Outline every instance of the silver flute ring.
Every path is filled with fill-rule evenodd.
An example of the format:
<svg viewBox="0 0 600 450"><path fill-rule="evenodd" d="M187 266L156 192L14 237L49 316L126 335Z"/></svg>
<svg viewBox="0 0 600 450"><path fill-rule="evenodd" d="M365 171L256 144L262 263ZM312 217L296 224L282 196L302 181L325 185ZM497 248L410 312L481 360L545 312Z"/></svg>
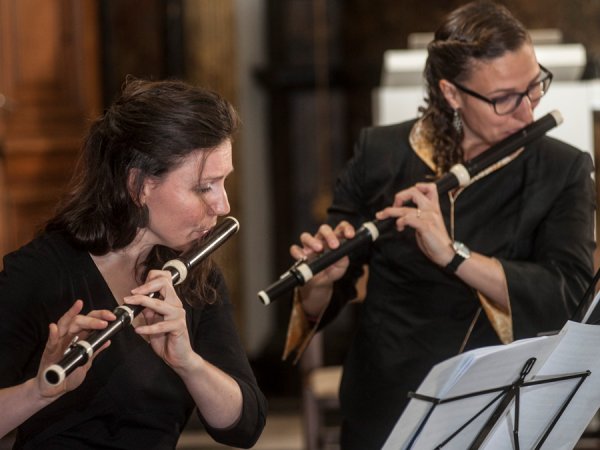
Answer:
<svg viewBox="0 0 600 450"><path fill-rule="evenodd" d="M64 354L66 355L70 350L71 348L75 347L77 343L79 340L79 336L75 335L69 344L69 345L65 350Z"/></svg>

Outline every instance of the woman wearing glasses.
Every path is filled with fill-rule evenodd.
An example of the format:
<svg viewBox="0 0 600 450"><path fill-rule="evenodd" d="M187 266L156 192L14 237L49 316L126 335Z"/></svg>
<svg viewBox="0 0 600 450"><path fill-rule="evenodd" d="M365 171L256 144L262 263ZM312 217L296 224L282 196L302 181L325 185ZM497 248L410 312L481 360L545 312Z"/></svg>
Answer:
<svg viewBox="0 0 600 450"><path fill-rule="evenodd" d="M340 238L353 238L355 228L368 220L395 217L398 232L383 236L361 254L342 259L318 275L296 292L291 326L309 335L312 328L325 326L347 302L356 296L355 283L368 265L368 285L358 330L347 356L340 394L343 418L342 449L380 449L408 401L407 392L416 390L432 366L464 350L503 343L561 328L572 313L593 275L595 189L591 176L593 168L590 155L547 136L532 143L526 151L519 150L464 188L438 195L433 181L456 163L468 161L533 121L535 108L549 88L553 75L538 63L530 38L524 27L505 8L490 2L472 2L454 11L445 20L429 45L425 72L427 95L418 119L396 125L368 128L361 133L354 155L336 185L327 221L314 235L304 232L290 254L295 258L309 257L339 245ZM288 342L286 352L303 343L300 339Z"/></svg>

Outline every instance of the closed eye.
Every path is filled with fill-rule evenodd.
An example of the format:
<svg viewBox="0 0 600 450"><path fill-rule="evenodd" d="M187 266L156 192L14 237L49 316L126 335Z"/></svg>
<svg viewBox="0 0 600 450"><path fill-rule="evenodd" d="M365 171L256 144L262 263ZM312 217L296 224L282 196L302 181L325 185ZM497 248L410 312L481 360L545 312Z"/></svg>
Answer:
<svg viewBox="0 0 600 450"><path fill-rule="evenodd" d="M490 99L495 103L498 104L507 104L514 101L516 97L517 97L521 96L518 94L508 94L510 95L506 95Z"/></svg>
<svg viewBox="0 0 600 450"><path fill-rule="evenodd" d="M194 190L199 193L207 193L211 191L212 189L212 185L201 185L203 186L199 186Z"/></svg>

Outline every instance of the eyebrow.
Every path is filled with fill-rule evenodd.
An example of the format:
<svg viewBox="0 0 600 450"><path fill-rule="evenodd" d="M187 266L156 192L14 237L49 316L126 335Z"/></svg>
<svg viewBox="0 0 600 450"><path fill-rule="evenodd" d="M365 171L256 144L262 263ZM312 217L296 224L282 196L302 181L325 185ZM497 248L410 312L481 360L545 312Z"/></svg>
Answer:
<svg viewBox="0 0 600 450"><path fill-rule="evenodd" d="M232 170L227 173L223 175L215 176L210 177L210 176L205 178L201 175L199 179L200 182L211 182L220 180L225 178L232 174L234 171L233 167Z"/></svg>
<svg viewBox="0 0 600 450"><path fill-rule="evenodd" d="M487 96L489 97L494 95L503 94L519 93L522 91L518 91L512 88L511 89L507 88L508 89L498 89L486 95ZM539 79L543 72L542 71L541 67L539 67L539 70L537 75L529 82L528 87L531 87Z"/></svg>

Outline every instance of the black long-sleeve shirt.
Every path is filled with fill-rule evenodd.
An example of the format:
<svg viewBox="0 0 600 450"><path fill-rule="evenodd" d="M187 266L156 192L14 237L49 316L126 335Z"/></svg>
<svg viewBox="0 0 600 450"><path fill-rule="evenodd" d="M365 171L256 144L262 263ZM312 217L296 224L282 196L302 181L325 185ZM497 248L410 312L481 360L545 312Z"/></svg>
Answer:
<svg viewBox="0 0 600 450"><path fill-rule="evenodd" d="M156 355L145 340L129 326L115 335L110 346L96 358L82 385L37 413L19 427L15 447L26 449L164 449L175 448L179 436L196 405L179 376ZM118 304L88 253L75 249L61 233L44 234L23 248L4 257L4 268L0 278L0 388L15 385L35 376L48 334L48 323L57 321L78 298L84 301L84 313L98 309L113 310ZM210 278L218 292L218 299L214 304L193 308L184 301L191 343L195 352L234 378L240 386L243 396L243 408L241 416L235 425L225 430L211 428L201 417L209 434L218 442L238 447L250 447L256 442L264 426L267 408L265 399L257 384L237 334L231 312L232 308L221 274L216 270Z"/></svg>

